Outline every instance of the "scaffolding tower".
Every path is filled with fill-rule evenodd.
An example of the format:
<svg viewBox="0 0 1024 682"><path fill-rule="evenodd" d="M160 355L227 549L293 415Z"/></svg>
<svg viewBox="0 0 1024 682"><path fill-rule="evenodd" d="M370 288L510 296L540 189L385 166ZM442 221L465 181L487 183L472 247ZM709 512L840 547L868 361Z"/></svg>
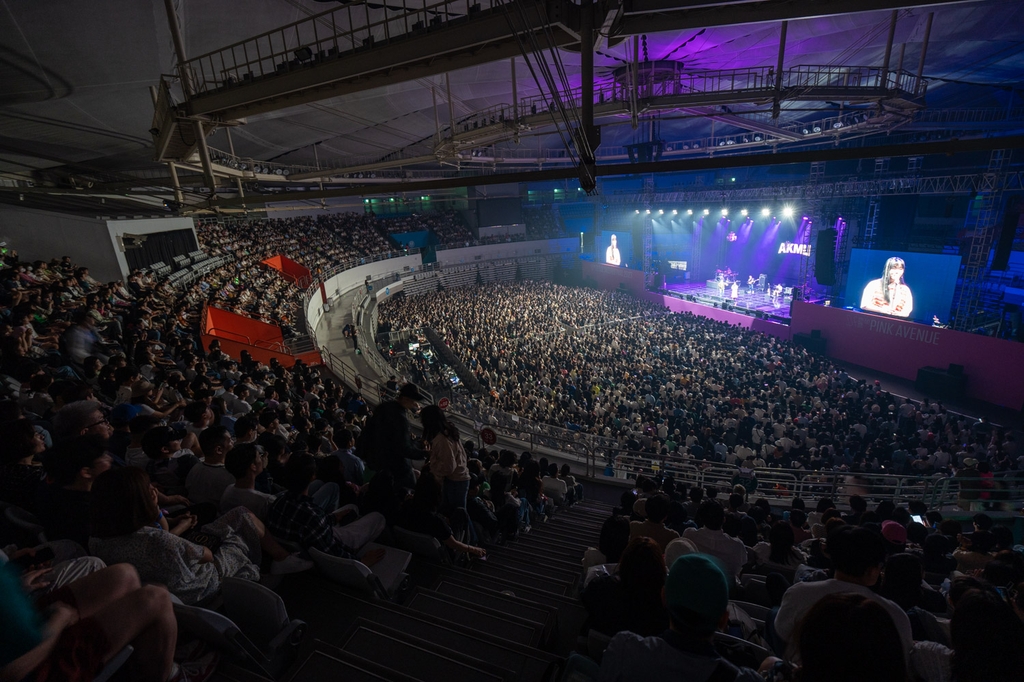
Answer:
<svg viewBox="0 0 1024 682"><path fill-rule="evenodd" d="M988 167L968 212L965 228L967 234L965 246L961 250L963 259L961 283L956 301L952 323L954 328L963 331L969 331L973 328L984 286L983 278L987 270L991 246L998 223L1004 177L1002 173L1008 154L1005 150L993 150L990 155Z"/></svg>

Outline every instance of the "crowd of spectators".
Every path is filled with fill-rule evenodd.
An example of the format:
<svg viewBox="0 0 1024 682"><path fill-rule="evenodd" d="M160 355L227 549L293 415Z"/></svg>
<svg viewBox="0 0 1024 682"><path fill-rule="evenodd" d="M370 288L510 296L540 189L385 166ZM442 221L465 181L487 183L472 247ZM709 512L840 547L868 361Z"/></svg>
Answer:
<svg viewBox="0 0 1024 682"><path fill-rule="evenodd" d="M1014 531L983 512L974 515L969 529L917 500L904 507L885 500L871 508L861 496L849 497L845 513L830 496L818 499L812 512L799 496L776 508L739 485L731 489L689 488L669 476L641 477L602 526L598 547L591 547L583 558L584 586L581 596L591 631L610 639L604 652L588 650L601 661L576 663L598 680L687 679L857 682L876 679L895 682L1009 681L1019 679L1024 662L1024 547L1014 544Z"/></svg>
<svg viewBox="0 0 1024 682"><path fill-rule="evenodd" d="M741 680L986 682L1018 679L1024 666L1024 562L1009 529L984 512L998 506L1024 464L1014 436L988 422L950 413L939 403L900 400L875 384L854 380L826 359L772 337L694 316L670 314L628 296L543 283L510 283L397 299L380 309L386 329L432 327L487 390L473 400L481 414L506 412L601 439L649 460L735 464L737 479L729 490L687 488L670 477L638 477L585 559L582 598L593 629L611 638L596 677L604 681L661 678ZM370 545L389 525L431 535L453 555L484 558L483 544L508 540L584 497L569 467L509 451L478 448L436 407L418 411L424 438L413 439L409 425L423 398L414 385L389 381L390 400L371 411L358 392L340 385L318 368L228 357L216 342L204 347L196 333L197 307L211 296L244 312L286 321L288 290L267 279L258 261L283 250L274 240L298 233L258 223L238 234L211 225L199 228L205 246L234 254L234 262L200 280L184 295L149 275L134 272L122 283L101 284L68 258L24 264L13 250L3 254L0 278L0 502L45 530L46 546L17 535L0 552L1 679L64 680L68 669L89 680L128 643L135 679L199 681L213 675L218 654L180 645L170 596L186 604L209 604L227 579L254 580L313 568L283 543L384 567L395 550ZM961 507L973 514L971 530L918 502L903 506L851 496L847 512L825 497L811 511L797 498L783 511L757 496L757 472L771 467L930 474L957 478ZM713 648L717 631L770 648L775 656L750 666L738 653ZM312 268L329 267L340 252L296 238L296 259ZM760 602L768 611L760 624L729 600ZM264 295L283 311L263 309Z"/></svg>
<svg viewBox="0 0 1024 682"><path fill-rule="evenodd" d="M524 207L521 212L526 228L527 239L552 239L566 236L566 229L552 206L544 206L540 207Z"/></svg>
<svg viewBox="0 0 1024 682"><path fill-rule="evenodd" d="M487 392L467 398L473 409L495 424L501 412L593 436L609 450L630 451L650 461L726 463L751 471L766 467L794 469L957 476L965 505L993 505L1024 469L1024 454L1010 431L947 411L941 403L925 400L919 403L887 393L880 384L855 380L828 359L771 336L690 314L671 314L625 295L532 282L454 289L427 296L400 298L381 307L380 320L389 329L433 327L479 380Z"/></svg>
<svg viewBox="0 0 1024 682"><path fill-rule="evenodd" d="M377 223L382 231L390 235L397 241L401 243L401 234L429 230L434 234L440 244L455 247L472 245L476 240L460 215L455 210L443 210L424 213L415 213L407 216L378 218Z"/></svg>
<svg viewBox="0 0 1024 682"><path fill-rule="evenodd" d="M25 264L12 249L4 253L0 275L0 370L3 374L0 403L0 504L23 524L36 524L46 536L44 546L24 526L5 524L0 564L0 620L6 626L0 666L2 679L63 679L69 669L89 680L128 643L134 644L135 680L204 680L216 669L218 654L195 647L175 647L176 629L170 595L185 604L205 604L217 598L225 579L251 580L309 570L313 563L284 548L277 539L343 558L357 557L368 566L398 565L384 549L367 547L398 515L407 490L378 475L371 486L363 479L365 453L374 453L374 442L355 447L355 437L371 425L366 402L312 366L257 362L247 353L230 358L215 340L203 347L188 316L192 302L150 276L135 272L123 283L102 285L69 259ZM257 287L253 272L237 269L239 291ZM451 538L452 550L481 557L482 549ZM407 524L420 522L415 509L402 512ZM376 430L395 435L390 423ZM464 476L453 466L447 478Z"/></svg>

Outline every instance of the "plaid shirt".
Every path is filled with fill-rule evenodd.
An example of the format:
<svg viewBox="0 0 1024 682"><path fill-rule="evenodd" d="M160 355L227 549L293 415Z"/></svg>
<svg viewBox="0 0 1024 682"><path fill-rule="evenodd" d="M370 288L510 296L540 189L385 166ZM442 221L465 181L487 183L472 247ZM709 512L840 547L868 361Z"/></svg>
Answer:
<svg viewBox="0 0 1024 682"><path fill-rule="evenodd" d="M336 538L333 532L333 519L329 516L308 496L286 492L270 508L267 524L274 536L292 542L297 542L305 549L313 547L325 553L342 558L355 559L355 555Z"/></svg>

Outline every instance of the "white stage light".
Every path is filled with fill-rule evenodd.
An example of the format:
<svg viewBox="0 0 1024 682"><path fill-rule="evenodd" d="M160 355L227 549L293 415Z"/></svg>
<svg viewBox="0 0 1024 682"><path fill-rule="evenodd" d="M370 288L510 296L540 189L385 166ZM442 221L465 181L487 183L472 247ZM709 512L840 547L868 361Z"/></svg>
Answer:
<svg viewBox="0 0 1024 682"><path fill-rule="evenodd" d="M722 210L721 208L721 215L726 216L727 216L729 212L727 208L723 208Z"/></svg>
<svg viewBox="0 0 1024 682"><path fill-rule="evenodd" d="M793 208L791 206L788 206L784 207L783 212L784 217L785 217L789 218L793 216L794 212Z"/></svg>
<svg viewBox="0 0 1024 682"><path fill-rule="evenodd" d="M748 214L748 210L746 209L742 209L741 211L741 215L743 216L747 216Z"/></svg>
<svg viewBox="0 0 1024 682"><path fill-rule="evenodd" d="M764 217L768 217L770 214L770 209L768 208L763 208L761 211L761 215Z"/></svg>

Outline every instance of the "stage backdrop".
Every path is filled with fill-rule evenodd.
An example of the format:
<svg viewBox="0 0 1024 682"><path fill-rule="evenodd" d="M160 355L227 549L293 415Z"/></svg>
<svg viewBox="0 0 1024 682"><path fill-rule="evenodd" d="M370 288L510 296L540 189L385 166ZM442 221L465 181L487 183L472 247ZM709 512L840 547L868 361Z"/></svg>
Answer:
<svg viewBox="0 0 1024 682"><path fill-rule="evenodd" d="M929 366L945 369L951 364L963 365L967 381L967 395L971 397L1018 410L1024 406L1024 344L899 320L895 318L803 303L793 302L791 328L793 333L809 333L816 329L827 342L828 356L907 379L915 379L919 368Z"/></svg>

